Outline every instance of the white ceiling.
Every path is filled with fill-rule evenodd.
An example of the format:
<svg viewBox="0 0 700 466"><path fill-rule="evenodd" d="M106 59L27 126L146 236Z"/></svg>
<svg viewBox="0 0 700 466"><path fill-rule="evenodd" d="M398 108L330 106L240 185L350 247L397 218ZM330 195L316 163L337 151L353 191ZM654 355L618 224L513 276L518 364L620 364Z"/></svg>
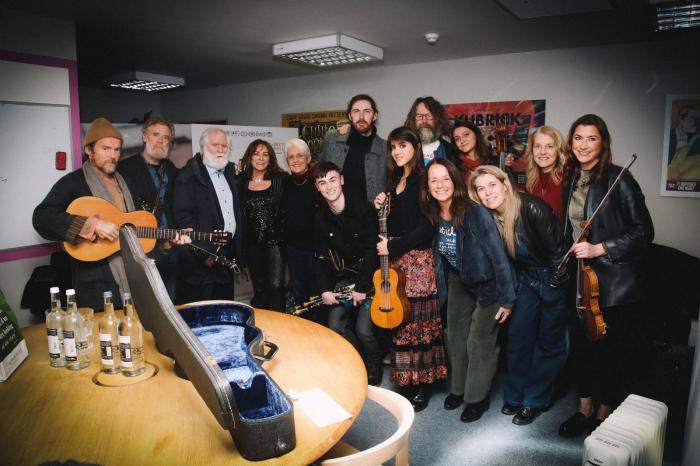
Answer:
<svg viewBox="0 0 700 466"><path fill-rule="evenodd" d="M2 0L3 6L40 15L70 20L76 24L80 86L98 87L109 75L136 70L184 76L188 88L208 87L229 83L253 81L325 72L272 59L272 43L340 32L384 47L384 63L368 65L373 67L537 50L666 39L683 34L698 34L694 31L657 36L652 31L648 0L594 0L593 4L611 7L605 11L550 16L520 20L500 3L507 4L537 14L555 14L548 9L566 3L591 6L588 0L389 0L204 0L197 2L186 0L122 0L116 1L84 0ZM427 31L440 33L440 41L432 47L422 38Z"/></svg>

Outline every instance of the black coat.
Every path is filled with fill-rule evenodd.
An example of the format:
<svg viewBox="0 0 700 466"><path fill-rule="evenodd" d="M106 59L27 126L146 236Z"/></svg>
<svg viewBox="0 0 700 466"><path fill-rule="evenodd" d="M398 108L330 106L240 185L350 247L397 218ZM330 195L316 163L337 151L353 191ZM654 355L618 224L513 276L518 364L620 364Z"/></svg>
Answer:
<svg viewBox="0 0 700 466"><path fill-rule="evenodd" d="M399 257L412 249L431 249L432 239L436 231L428 219L423 214L419 208L419 193L423 178L415 173L411 173L407 178L405 190L397 197L395 187L391 193L392 197L391 206L388 222L388 233L391 238L387 244L388 251L391 258Z"/></svg>
<svg viewBox="0 0 700 466"><path fill-rule="evenodd" d="M54 241L66 241L74 243L80 240L77 236L77 232L70 228L76 217L65 212L71 202L80 197L93 195L86 181L82 170L79 169L64 176L56 182L42 202L35 208L32 220L35 230L46 239ZM82 262L71 257L72 281L73 287L76 291L77 303L79 307L90 307L97 310L103 309L103 292L112 291L115 307L121 307L121 300L120 291L114 279L107 259L93 262Z"/></svg>
<svg viewBox="0 0 700 466"><path fill-rule="evenodd" d="M176 229L192 228L199 231L224 230L224 220L217 195L206 168L202 161L202 156L198 153L183 167L176 178L173 197L173 212ZM180 267L182 279L190 285L220 283L218 284L231 283L231 275L228 270L217 264L208 269L204 264L206 258L197 255L188 248L182 251ZM236 230L232 241L220 249L219 254L235 258L243 267L242 242L244 226L238 199L238 184L235 178L234 165L230 162L223 171L233 196ZM193 243L211 252L217 248L211 243L199 241Z"/></svg>
<svg viewBox="0 0 700 466"><path fill-rule="evenodd" d="M642 254L653 240L654 232L652 220L645 204L643 192L629 172L622 179L592 224L588 241L592 244L602 243L608 254L588 261L597 275L600 287L600 304L602 308L639 302L642 298ZM589 186L584 208L584 215L588 220L622 169L618 166L612 165L606 168L599 180ZM569 246L573 243L572 230L568 215L573 187L580 176L580 172L576 172L568 181L564 191L566 201L564 223L565 238Z"/></svg>
<svg viewBox="0 0 700 466"><path fill-rule="evenodd" d="M147 166L147 162L142 155L138 154L120 161L118 167L118 171L124 178L128 186L133 199L136 210L148 210L155 214L161 227L161 213L164 211L168 224L168 228L173 227L173 214L172 209L174 186L178 170L170 160L166 159L159 161L168 181L164 198L164 202L161 204L158 198L158 188L155 184ZM157 211L153 212L153 208L158 205Z"/></svg>
<svg viewBox="0 0 700 466"><path fill-rule="evenodd" d="M531 255L539 262L550 267L550 271L556 268L566 252L565 244L560 225L551 207L538 197L525 193L520 193L521 203L520 214L516 227L517 237L522 240Z"/></svg>
<svg viewBox="0 0 700 466"><path fill-rule="evenodd" d="M378 240L378 225L377 216L372 206L366 202L358 203L346 197L346 203L344 211L339 215L332 214L326 202L316 211L314 225L315 251L313 264L314 276L314 283L317 292L333 291L336 282L335 278L336 274L332 267L329 257L329 250L335 251L343 260L346 266L358 271L355 277L355 291L363 293L367 293L371 288L371 280L378 263L377 259L376 244Z"/></svg>

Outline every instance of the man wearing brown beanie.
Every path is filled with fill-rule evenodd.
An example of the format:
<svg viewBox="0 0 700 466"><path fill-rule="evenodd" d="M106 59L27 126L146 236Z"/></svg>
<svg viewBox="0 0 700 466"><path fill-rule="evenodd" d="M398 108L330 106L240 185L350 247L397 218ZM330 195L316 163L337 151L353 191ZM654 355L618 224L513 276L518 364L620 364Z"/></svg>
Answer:
<svg viewBox="0 0 700 466"><path fill-rule="evenodd" d="M84 152L88 159L83 164L82 168L64 176L56 182L42 202L35 208L33 216L33 226L42 237L50 240L74 243L81 241L118 240L118 230L117 226L94 215L87 217L68 214L65 210L73 200L85 196L93 196L105 199L124 212L133 211L134 205L130 192L124 180L116 171L123 140L121 133L105 118L97 118L87 130L83 144ZM84 262L71 258L73 286L76 290L77 302L79 307L91 307L97 310L103 307L102 292L112 291L115 307L121 307L121 292L128 291L121 254L117 253L108 258L92 262Z"/></svg>

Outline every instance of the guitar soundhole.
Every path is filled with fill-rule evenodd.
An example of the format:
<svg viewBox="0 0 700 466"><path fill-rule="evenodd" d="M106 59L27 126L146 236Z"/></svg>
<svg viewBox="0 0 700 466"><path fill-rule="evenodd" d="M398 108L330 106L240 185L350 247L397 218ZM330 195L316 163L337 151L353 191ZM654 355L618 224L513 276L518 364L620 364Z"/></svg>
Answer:
<svg viewBox="0 0 700 466"><path fill-rule="evenodd" d="M385 312L391 312L393 308L394 307L379 307L380 311Z"/></svg>

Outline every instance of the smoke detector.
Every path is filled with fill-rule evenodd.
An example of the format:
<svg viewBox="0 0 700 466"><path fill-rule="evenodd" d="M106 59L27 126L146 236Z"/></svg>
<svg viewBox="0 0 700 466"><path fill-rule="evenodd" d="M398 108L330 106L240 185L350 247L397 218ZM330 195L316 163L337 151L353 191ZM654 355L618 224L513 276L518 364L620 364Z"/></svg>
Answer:
<svg viewBox="0 0 700 466"><path fill-rule="evenodd" d="M437 43L440 37L438 33L426 33L424 37L426 41L429 45L433 45Z"/></svg>

